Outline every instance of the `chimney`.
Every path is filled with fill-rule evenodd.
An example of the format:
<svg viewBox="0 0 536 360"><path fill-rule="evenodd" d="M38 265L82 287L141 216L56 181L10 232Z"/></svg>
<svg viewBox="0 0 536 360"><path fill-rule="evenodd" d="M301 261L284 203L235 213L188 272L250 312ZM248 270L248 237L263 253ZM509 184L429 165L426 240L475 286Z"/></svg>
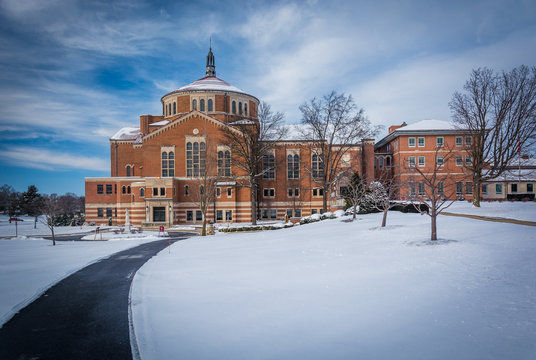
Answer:
<svg viewBox="0 0 536 360"><path fill-rule="evenodd" d="M389 134L396 130L405 126L407 126L407 124L408 123L404 122L400 125L394 125L390 126L388 130L389 130Z"/></svg>

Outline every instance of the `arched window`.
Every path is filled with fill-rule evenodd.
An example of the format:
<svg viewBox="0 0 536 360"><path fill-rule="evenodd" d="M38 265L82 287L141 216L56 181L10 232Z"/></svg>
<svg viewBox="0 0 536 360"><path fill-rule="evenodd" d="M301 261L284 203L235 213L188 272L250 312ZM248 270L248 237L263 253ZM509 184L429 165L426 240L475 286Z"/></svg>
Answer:
<svg viewBox="0 0 536 360"><path fill-rule="evenodd" d="M314 154L313 153L312 160L313 174L313 178L319 178L323 177L323 173L324 167L322 155Z"/></svg>
<svg viewBox="0 0 536 360"><path fill-rule="evenodd" d="M213 110L213 101L214 100L210 99L208 101L208 112L212 112Z"/></svg>
<svg viewBox="0 0 536 360"><path fill-rule="evenodd" d="M239 114L242 115L242 104L243 103L239 102Z"/></svg>
<svg viewBox="0 0 536 360"><path fill-rule="evenodd" d="M244 115L247 116L248 115L247 104L246 102L244 105Z"/></svg>
<svg viewBox="0 0 536 360"><path fill-rule="evenodd" d="M140 188L140 197L144 197L144 188Z"/></svg>
<svg viewBox="0 0 536 360"><path fill-rule="evenodd" d="M298 153L293 155L289 154L287 157L287 173L288 179L299 179L299 166L300 168L299 161L299 157Z"/></svg>
<svg viewBox="0 0 536 360"><path fill-rule="evenodd" d="M130 166L126 166L126 176L129 177L131 176L131 168Z"/></svg>
<svg viewBox="0 0 536 360"><path fill-rule="evenodd" d="M131 187L129 186L127 186L127 193L130 194L131 192Z"/></svg>
<svg viewBox="0 0 536 360"><path fill-rule="evenodd" d="M197 110L197 100L194 99L192 102L192 108L193 110Z"/></svg>
<svg viewBox="0 0 536 360"><path fill-rule="evenodd" d="M274 179L275 177L275 157L273 152L269 152L269 153L263 155L263 178L266 179Z"/></svg>
<svg viewBox="0 0 536 360"><path fill-rule="evenodd" d="M226 150L227 151L218 151L218 175L221 176L231 176L231 158L230 151Z"/></svg>
<svg viewBox="0 0 536 360"><path fill-rule="evenodd" d="M236 101L233 101L232 104L232 113L236 114Z"/></svg>
<svg viewBox="0 0 536 360"><path fill-rule="evenodd" d="M168 106L168 115L171 115L171 103L169 103Z"/></svg>
<svg viewBox="0 0 536 360"><path fill-rule="evenodd" d="M391 163L391 159L390 157L386 157L386 167L390 167Z"/></svg>
<svg viewBox="0 0 536 360"><path fill-rule="evenodd" d="M185 185L184 188L184 194L185 196L189 196L189 185Z"/></svg>
<svg viewBox="0 0 536 360"><path fill-rule="evenodd" d="M173 105L173 114L176 114L176 102L174 102Z"/></svg>
<svg viewBox="0 0 536 360"><path fill-rule="evenodd" d="M161 154L161 171L162 177L174 177L174 155L173 151L168 152L164 151Z"/></svg>
<svg viewBox="0 0 536 360"><path fill-rule="evenodd" d="M206 100L202 99L200 101L200 111L203 111L204 113L205 109L205 101Z"/></svg>
<svg viewBox="0 0 536 360"><path fill-rule="evenodd" d="M205 171L206 159L206 146L204 142L188 142L186 148L186 161L187 177L194 177L203 176Z"/></svg>
<svg viewBox="0 0 536 360"><path fill-rule="evenodd" d="M382 157L380 157L379 160L379 168L382 169L383 167L383 162L384 158Z"/></svg>
<svg viewBox="0 0 536 360"><path fill-rule="evenodd" d="M199 190L201 195L204 195L205 189L203 185L200 185Z"/></svg>
<svg viewBox="0 0 536 360"><path fill-rule="evenodd" d="M122 186L122 194L126 194L126 186Z"/></svg>

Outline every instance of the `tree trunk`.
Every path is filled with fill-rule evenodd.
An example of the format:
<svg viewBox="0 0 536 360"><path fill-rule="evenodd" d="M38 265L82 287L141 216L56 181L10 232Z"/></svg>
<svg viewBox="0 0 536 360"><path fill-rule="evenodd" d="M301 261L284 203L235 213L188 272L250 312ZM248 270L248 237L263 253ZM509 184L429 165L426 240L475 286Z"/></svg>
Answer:
<svg viewBox="0 0 536 360"><path fill-rule="evenodd" d="M473 181L473 206L476 207L480 207L481 195L480 188L481 190L480 181L481 180L475 180L477 181Z"/></svg>
<svg viewBox="0 0 536 360"><path fill-rule="evenodd" d="M38 216L35 216L34 219L34 229L36 229L36 225L38 218Z"/></svg>
<svg viewBox="0 0 536 360"><path fill-rule="evenodd" d="M386 226L386 222L387 214L388 210L387 209L383 211L383 216L382 223L381 227L385 227Z"/></svg>
<svg viewBox="0 0 536 360"><path fill-rule="evenodd" d="M203 236L206 236L206 218L204 213L203 216L202 231L201 235Z"/></svg>
<svg viewBox="0 0 536 360"><path fill-rule="evenodd" d="M51 229L53 244L54 247L55 245L55 239L54 228L52 225Z"/></svg>
<svg viewBox="0 0 536 360"><path fill-rule="evenodd" d="M356 219L357 207L357 202L355 202L353 206L353 216L352 220L355 220Z"/></svg>
<svg viewBox="0 0 536 360"><path fill-rule="evenodd" d="M431 239L432 241L436 241L437 239L437 232L436 219L437 215L435 212L435 210L432 210L431 221Z"/></svg>
<svg viewBox="0 0 536 360"><path fill-rule="evenodd" d="M257 223L257 218L256 207L257 209L256 202L256 185L254 181L252 181L250 190L251 190L251 221L252 225L256 225Z"/></svg>
<svg viewBox="0 0 536 360"><path fill-rule="evenodd" d="M327 212L327 205L329 193L329 186L324 186L323 189L323 212Z"/></svg>

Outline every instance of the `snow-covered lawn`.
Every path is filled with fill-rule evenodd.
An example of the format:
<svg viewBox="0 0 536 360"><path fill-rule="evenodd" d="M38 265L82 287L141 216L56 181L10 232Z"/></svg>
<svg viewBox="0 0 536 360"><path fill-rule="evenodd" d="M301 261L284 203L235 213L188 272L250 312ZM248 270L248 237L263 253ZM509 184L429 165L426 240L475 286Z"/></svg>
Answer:
<svg viewBox="0 0 536 360"><path fill-rule="evenodd" d="M99 259L107 257L112 254L148 241L153 241L157 238L155 233L146 233L137 237L122 241L95 241L75 242L58 241L54 247L51 241L40 238L27 238L23 237L8 239L0 239L0 326L8 320L19 310L35 299L51 286L72 273Z"/></svg>
<svg viewBox="0 0 536 360"><path fill-rule="evenodd" d="M9 223L9 216L5 215L0 215L0 237L15 237L17 231L19 236L50 236L51 232L49 228L38 220L36 225L36 229L34 229L34 217L20 216L18 218L25 220L15 225L15 222ZM95 230L96 226L62 226L54 228L55 234L62 234L81 233L93 231Z"/></svg>
<svg viewBox="0 0 536 360"><path fill-rule="evenodd" d="M198 237L175 243L169 254L167 249L146 263L135 275L132 296L133 320L142 359L415 359L536 359L536 232L534 227L443 216L438 219L438 242L433 244L428 241L430 233L428 216L389 212L387 228L380 229L381 214L360 215L358 221L349 224L336 219L280 230L255 233L236 233L202 238Z"/></svg>
<svg viewBox="0 0 536 360"><path fill-rule="evenodd" d="M512 202L508 201L500 202L481 202L481 207L479 208L473 207L472 202L462 201L455 201L449 208L445 210L447 212L494 217L501 217L521 220L536 221L536 202Z"/></svg>

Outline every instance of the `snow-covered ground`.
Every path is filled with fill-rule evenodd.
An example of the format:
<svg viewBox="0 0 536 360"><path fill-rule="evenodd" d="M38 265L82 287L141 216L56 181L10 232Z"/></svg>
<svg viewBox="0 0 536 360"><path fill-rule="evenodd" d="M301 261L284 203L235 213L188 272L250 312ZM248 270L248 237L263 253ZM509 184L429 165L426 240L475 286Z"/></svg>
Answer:
<svg viewBox="0 0 536 360"><path fill-rule="evenodd" d="M20 216L18 218L25 220L15 225L15 222L9 223L9 216L5 215L0 215L0 237L14 237L17 231L19 236L51 236L51 230L39 220L36 224L36 229L34 229L34 217ZM92 231L97 227L95 226L62 226L60 227L55 227L54 230L55 234L61 234L82 233Z"/></svg>
<svg viewBox="0 0 536 360"><path fill-rule="evenodd" d="M531 221L536 221L536 202L512 202L508 201L500 202L481 202L481 207L479 208L473 207L472 202L462 201L455 201L445 212L493 217L499 217Z"/></svg>
<svg viewBox="0 0 536 360"><path fill-rule="evenodd" d="M89 264L122 250L136 246L142 243L157 240L156 233L145 233L135 238L129 238L122 241L93 241L76 242L58 241L54 247L51 241L40 238L29 238L23 237L7 239L0 239L0 326L8 320L19 310L41 295L44 291L65 277ZM119 240L119 237L113 240Z"/></svg>
<svg viewBox="0 0 536 360"><path fill-rule="evenodd" d="M135 275L132 293L133 322L143 359L432 359L535 359L536 352L536 232L534 227L443 216L438 219L438 242L429 242L429 216L389 212L387 228L380 229L381 214L360 215L358 221L346 222L336 219L274 231L228 234L203 238L198 237L175 243L169 254L167 249L146 263Z"/></svg>

